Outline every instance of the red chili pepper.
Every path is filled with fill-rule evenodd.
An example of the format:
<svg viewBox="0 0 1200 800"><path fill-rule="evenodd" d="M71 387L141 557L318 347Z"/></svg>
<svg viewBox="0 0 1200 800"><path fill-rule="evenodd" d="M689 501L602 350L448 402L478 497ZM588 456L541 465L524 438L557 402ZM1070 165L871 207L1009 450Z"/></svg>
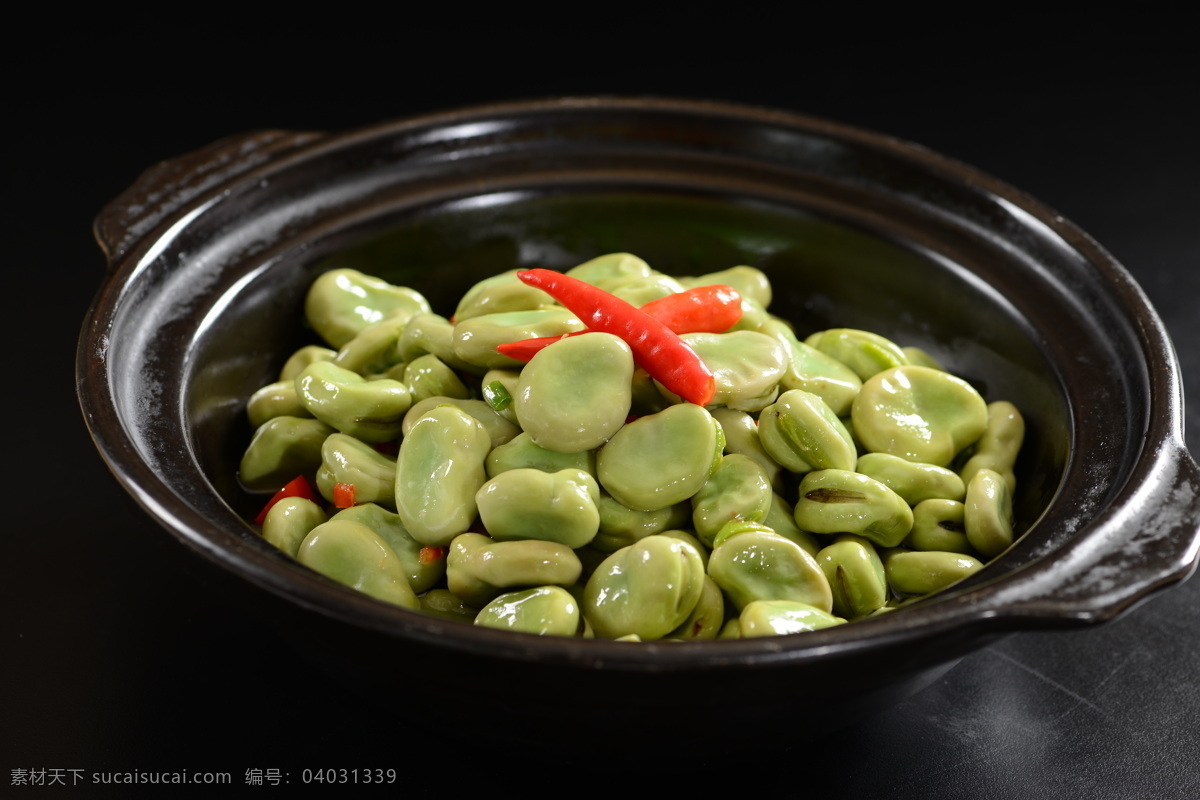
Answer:
<svg viewBox="0 0 1200 800"><path fill-rule="evenodd" d="M419 562L424 565L429 565L444 559L447 551L447 547L433 546L425 546L420 549L419 554Z"/></svg>
<svg viewBox="0 0 1200 800"><path fill-rule="evenodd" d="M641 310L664 324L677 334L700 332L722 333L726 331L742 318L741 295L730 286L718 284L692 288L683 292L671 294L651 301L641 306Z"/></svg>
<svg viewBox="0 0 1200 800"><path fill-rule="evenodd" d="M501 354L521 361L528 362L539 352L546 347L565 338L573 337L591 332L590 330L585 330L547 337L539 337L499 344L495 349Z"/></svg>
<svg viewBox="0 0 1200 800"><path fill-rule="evenodd" d="M610 333L623 339L632 349L635 362L666 388L686 401L701 405L709 404L715 391L714 376L696 353L665 325L639 309L603 290L561 273L543 269L519 271L517 277L525 283L548 293L578 317L590 330Z"/></svg>
<svg viewBox="0 0 1200 800"><path fill-rule="evenodd" d="M355 488L354 484L338 483L333 486L333 503L336 508L343 509L355 506Z"/></svg>
<svg viewBox="0 0 1200 800"><path fill-rule="evenodd" d="M299 476L288 483L273 496L254 519L255 525L262 525L270 509L281 500L291 497L298 497L315 502L319 502L317 493L304 476Z"/></svg>
<svg viewBox="0 0 1200 800"><path fill-rule="evenodd" d="M723 285L708 285L672 294L646 303L639 309L664 324L676 334L699 332L723 333L740 320L742 315L741 296L731 287ZM505 356L527 362L542 349L560 339L580 335L589 331L579 331L551 337L539 337L498 345L495 349Z"/></svg>

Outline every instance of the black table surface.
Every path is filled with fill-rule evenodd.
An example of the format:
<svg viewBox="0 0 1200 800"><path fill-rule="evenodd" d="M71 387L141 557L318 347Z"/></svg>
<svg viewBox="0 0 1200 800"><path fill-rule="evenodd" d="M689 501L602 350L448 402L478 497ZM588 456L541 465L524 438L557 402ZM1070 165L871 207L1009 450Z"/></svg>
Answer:
<svg viewBox="0 0 1200 800"><path fill-rule="evenodd" d="M639 775L688 784L725 774L748 787L851 796L940 797L1200 797L1200 578L1159 593L1114 622L1082 630L1016 633L966 657L933 686L870 719L806 744L763 743L763 759L721 757L719 730L698 741L694 763L657 763L651 754L581 753L568 764L551 764L513 744L520 733L496 729L453 741L426 734L422 721L379 708L301 655L269 625L180 561L189 556L120 489L89 441L74 394L74 351L80 325L105 269L89 231L92 217L146 167L228 135L256 129L341 130L401 116L477 102L570 94L630 94L712 98L785 108L895 135L970 164L1032 194L1089 232L1135 275L1172 334L1191 398L1200 397L1200 150L1200 72L1193 58L1114 21L1033 38L1022 27L947 38L908 19L911 33L881 29L868 41L812 27L750 39L736 27L677 40L668 36L547 37L516 25L470 31L386 26L352 35L319 26L277 35L205 23L187 33L164 29L153 47L83 31L62 35L30 51L71 63L70 77L57 78L27 60L9 103L4 200L8 286L3 298L11 354L4 404L11 426L4 458L13 496L0 565L0 796L102 793L92 780L101 773L227 771L236 787L262 795L276 778L298 785L302 769L395 769L404 785L453 790L489 768L535 789L561 766L577 775L562 792ZM1200 454L1200 402L1187 410L1188 447Z"/></svg>

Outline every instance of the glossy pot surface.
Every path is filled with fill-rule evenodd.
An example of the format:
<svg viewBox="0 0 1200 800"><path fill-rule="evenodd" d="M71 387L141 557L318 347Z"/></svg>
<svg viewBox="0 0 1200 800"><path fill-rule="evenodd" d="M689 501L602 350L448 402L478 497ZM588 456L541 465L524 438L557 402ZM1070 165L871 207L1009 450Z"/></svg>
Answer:
<svg viewBox="0 0 1200 800"><path fill-rule="evenodd" d="M463 713L550 721L568 707L605 725L614 712L669 714L674 726L716 719L779 729L796 713L825 713L846 723L924 686L967 652L1008 631L1104 621L1195 570L1200 539L1200 476L1182 442L1182 385L1171 344L1138 285L1096 242L1039 202L975 170L902 141L794 114L724 104L639 98L570 98L469 108L337 134L262 132L233 138L154 168L104 210L96 225L111 268L82 331L78 359L80 402L96 443L119 480L171 534L304 633L329 660L371 681L383 664L475 688L482 673L503 681L504 691L465 695ZM458 625L378 603L305 569L268 545L244 519L260 501L238 490L235 469L250 434L243 410L247 396L273 379L286 356L308 340L300 319L304 293L319 271L345 265L418 289L445 315L474 280L515 267L569 268L595 254L631 251L666 273L697 274L744 263L764 269L776 290L771 310L792 320L801 336L828 327L861 327L927 350L991 399L1009 399L1023 411L1028 429L1014 509L1024 537L977 574L948 591L892 614L794 637L681 645L539 638Z"/></svg>

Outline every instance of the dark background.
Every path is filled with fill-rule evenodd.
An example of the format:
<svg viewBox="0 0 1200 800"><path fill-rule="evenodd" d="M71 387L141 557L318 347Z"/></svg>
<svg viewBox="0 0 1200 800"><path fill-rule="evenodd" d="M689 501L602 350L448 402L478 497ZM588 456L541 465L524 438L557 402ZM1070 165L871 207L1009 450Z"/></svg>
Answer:
<svg viewBox="0 0 1200 800"><path fill-rule="evenodd" d="M662 19L609 20L603 25L498 19L463 30L464 19L427 26L380 18L251 27L206 21L172 25L128 19L137 36L107 25L50 34L43 28L15 31L6 58L4 220L7 286L3 298L10 367L2 395L9 426L3 460L12 496L0 570L0 794L7 794L14 769L230 771L240 787L247 769L395 768L407 784L459 791L471 770L519 772L532 789L557 770L501 725L451 741L369 701L295 652L274 630L181 562L186 554L119 488L90 444L74 394L73 359L80 324L106 268L89 232L93 217L146 167L231 134L257 129L336 130L476 102L569 94L676 95L770 105L857 125L925 145L1022 188L1089 232L1132 272L1163 317L1176 343L1190 397L1200 397L1200 151L1200 66L1182 42L1180 20L1119 16L1053 25L982 9L975 20L938 21L911 15L869 24L863 16L717 21L699 32ZM644 770L681 784L727 773L748 791L913 797L1198 797L1200 789L1200 579L1154 597L1118 621L1086 631L1017 634L966 658L937 684L877 717L804 745L764 741L761 757L722 758L721 741L754 732L704 731L692 763L659 763L651 754L579 753L567 792L595 782L615 786ZM1200 403L1192 403L1187 419L1190 450L1200 453Z"/></svg>

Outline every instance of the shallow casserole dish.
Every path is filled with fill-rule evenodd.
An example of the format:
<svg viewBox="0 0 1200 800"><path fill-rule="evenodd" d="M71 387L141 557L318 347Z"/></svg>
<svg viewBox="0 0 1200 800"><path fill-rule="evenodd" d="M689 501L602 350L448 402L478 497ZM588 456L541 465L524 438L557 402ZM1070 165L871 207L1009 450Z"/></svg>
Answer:
<svg viewBox="0 0 1200 800"><path fill-rule="evenodd" d="M464 108L333 135L269 131L236 137L153 168L102 211L95 230L111 266L82 330L77 365L80 403L96 444L118 479L169 532L318 657L367 681L430 687L397 700L415 713L424 704L446 719L572 720L570 728L602 738L617 730L649 741L715 724L800 735L796 713L847 723L920 689L967 653L1010 631L1103 622L1195 571L1200 543L1200 474L1182 442L1182 385L1171 343L1138 285L1095 241L1037 201L971 168L895 139L793 114L717 103L633 98L571 98ZM249 434L243 404L306 339L301 320L304 291L317 273L332 266L350 266L420 290L445 315L463 290L481 277L518 266L562 269L612 250L634 252L665 273L698 274L746 262L765 270L777 291L773 311L790 318L801 335L828 327L860 327L924 348L993 398L1012 400L1029 425L1014 508L1023 537L980 572L950 590L888 615L822 631L763 640L641 645L526 636L455 624L382 604L307 570L269 546L244 519L260 501L241 494L234 473Z"/></svg>

